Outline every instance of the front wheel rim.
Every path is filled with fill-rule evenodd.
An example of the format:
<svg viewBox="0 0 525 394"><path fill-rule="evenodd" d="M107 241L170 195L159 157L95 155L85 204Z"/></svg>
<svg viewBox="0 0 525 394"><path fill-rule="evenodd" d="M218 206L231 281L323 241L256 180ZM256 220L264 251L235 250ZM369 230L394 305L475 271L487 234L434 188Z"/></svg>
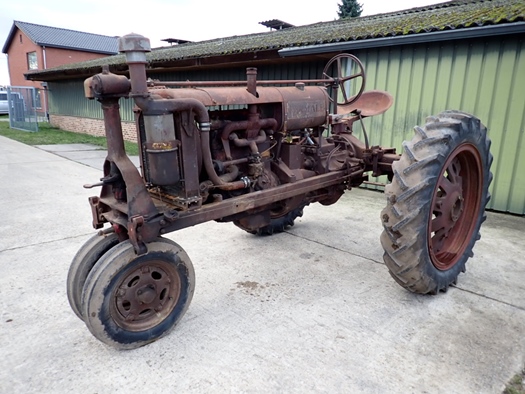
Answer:
<svg viewBox="0 0 525 394"><path fill-rule="evenodd" d="M431 212L428 225L428 242L431 261L435 268L442 271L448 270L458 263L466 252L476 229L480 210L483 179L483 169L480 155L475 146L468 142L459 146L452 152L443 166L434 190L431 203Z"/></svg>
<svg viewBox="0 0 525 394"><path fill-rule="evenodd" d="M136 332L150 329L158 325L170 315L179 300L181 289L181 281L176 268L167 261L159 260L146 262L122 273L117 281L117 285L112 293L112 300L110 308L110 312L116 324L123 329Z"/></svg>

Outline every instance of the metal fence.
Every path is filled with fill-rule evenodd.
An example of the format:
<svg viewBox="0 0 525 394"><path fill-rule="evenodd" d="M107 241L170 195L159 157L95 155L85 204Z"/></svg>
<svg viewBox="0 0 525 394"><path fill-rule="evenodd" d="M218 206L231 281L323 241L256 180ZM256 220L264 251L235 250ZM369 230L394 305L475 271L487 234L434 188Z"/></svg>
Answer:
<svg viewBox="0 0 525 394"><path fill-rule="evenodd" d="M36 88L32 87L8 87L7 90L9 109L9 117L10 127L16 129L27 131L36 132L38 131L38 118L37 113L42 107L40 99L40 95Z"/></svg>

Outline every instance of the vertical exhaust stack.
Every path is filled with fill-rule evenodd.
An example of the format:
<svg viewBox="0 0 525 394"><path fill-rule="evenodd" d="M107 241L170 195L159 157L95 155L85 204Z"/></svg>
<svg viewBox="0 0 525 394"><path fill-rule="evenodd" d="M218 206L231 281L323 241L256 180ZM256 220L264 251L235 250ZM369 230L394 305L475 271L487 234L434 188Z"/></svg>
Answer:
<svg viewBox="0 0 525 394"><path fill-rule="evenodd" d="M247 68L246 75L247 73L247 91L254 96L258 98L259 96L256 89L257 87L257 68L255 68L249 67L251 68Z"/></svg>
<svg viewBox="0 0 525 394"><path fill-rule="evenodd" d="M146 52L150 52L151 48L149 39L141 35L133 33L120 37L118 41L118 48L120 53L125 53L130 75L131 85L131 97L146 97L149 95L147 86L146 71L145 67L147 63L146 56Z"/></svg>
<svg viewBox="0 0 525 394"><path fill-rule="evenodd" d="M157 185L174 185L180 180L178 145L175 134L175 126L173 120L173 113L167 110L160 112L151 110L153 102L148 91L146 71L146 53L151 51L149 38L132 33L119 38L119 52L125 53L130 75L131 87L131 92L130 96L134 98L135 102L143 112L146 137L145 145L146 167L149 181Z"/></svg>

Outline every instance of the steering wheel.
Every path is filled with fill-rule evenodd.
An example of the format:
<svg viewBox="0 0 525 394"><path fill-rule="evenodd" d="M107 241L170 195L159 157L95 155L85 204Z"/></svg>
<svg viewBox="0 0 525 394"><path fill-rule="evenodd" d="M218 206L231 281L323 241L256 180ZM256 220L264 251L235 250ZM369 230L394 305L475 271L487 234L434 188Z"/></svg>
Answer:
<svg viewBox="0 0 525 394"><path fill-rule="evenodd" d="M355 56L350 54L340 54L333 57L326 65L323 71L323 78L327 79L325 86L328 88L332 88L332 94L329 94L331 102L335 101L337 105L347 105L353 103L360 97L363 92L365 87L366 77L363 65L359 59ZM357 93L353 96L348 97L347 87L349 91L350 85L348 82L361 77L361 84ZM346 60L346 69L354 70L354 62L357 67L357 72L348 76L343 76L343 60ZM335 72L336 76L332 77L329 73L335 62ZM338 101L337 96L337 90L341 91L343 101Z"/></svg>

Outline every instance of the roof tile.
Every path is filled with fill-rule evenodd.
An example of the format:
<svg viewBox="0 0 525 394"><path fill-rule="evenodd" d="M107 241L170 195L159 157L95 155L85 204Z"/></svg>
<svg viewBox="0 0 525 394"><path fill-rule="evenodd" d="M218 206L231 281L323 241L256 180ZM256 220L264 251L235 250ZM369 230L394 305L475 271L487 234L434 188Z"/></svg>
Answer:
<svg viewBox="0 0 525 394"><path fill-rule="evenodd" d="M53 27L18 21L14 21L13 26L9 35L6 45L11 41L11 37L15 27L19 28L25 34L37 45L58 48L78 50L89 52L100 53L109 55L118 53L118 38L114 37L95 34L82 32L60 28Z"/></svg>
<svg viewBox="0 0 525 394"><path fill-rule="evenodd" d="M318 23L269 32L221 38L205 41L182 44L176 46L155 49L147 55L148 62L157 64L168 61L212 57L235 53L246 53L271 49L278 49L347 41L353 41L413 34L424 34L429 32L459 29L474 29L485 25L521 22L525 20L525 0L456 0L448 2L389 13L357 18L351 18ZM124 64L124 56L118 55L110 58L99 59L75 64L66 65L55 69L80 71L98 67L103 64L118 65Z"/></svg>

